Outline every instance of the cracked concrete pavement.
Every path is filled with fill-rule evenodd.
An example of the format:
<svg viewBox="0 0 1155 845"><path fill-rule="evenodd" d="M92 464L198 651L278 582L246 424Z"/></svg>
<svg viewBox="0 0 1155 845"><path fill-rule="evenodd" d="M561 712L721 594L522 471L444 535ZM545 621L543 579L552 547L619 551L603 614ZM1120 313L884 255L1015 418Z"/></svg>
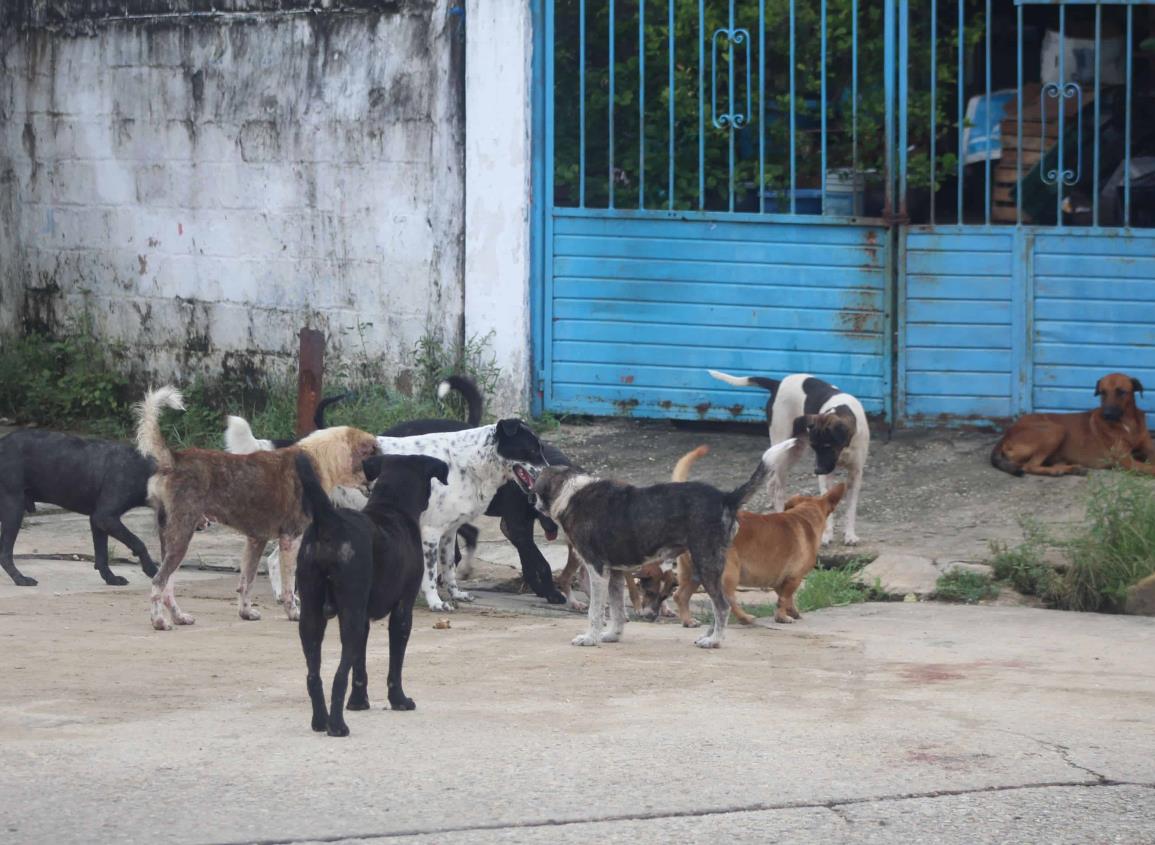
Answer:
<svg viewBox="0 0 1155 845"><path fill-rule="evenodd" d="M84 518L43 512L30 519L17 548L24 570L42 580L38 588L0 587L0 843L175 842L545 843L729 840L738 841L1004 843L1155 842L1155 619L1059 613L1025 608L878 603L815 612L793 625L732 626L724 648L709 653L691 647L695 634L673 623L629 623L622 644L582 650L568 645L584 620L525 596L485 594L436 631L434 614L419 610L406 664L406 688L419 707L412 714L382 710L388 634L376 625L369 642L371 711L348 714L352 736L339 740L312 734L297 632L272 604L262 575L263 621L245 623L236 617L233 574L185 568L176 587L197 625L164 633L149 629L144 576L126 562L115 565L131 586L105 588L88 562L44 557L92 553ZM1016 509L1032 506L1018 480L941 467L936 476L900 449L869 476L859 532L882 549L903 532L886 521L918 499L967 507L984 534L1011 533ZM747 435L659 430L619 423L558 434L578 459L624 477L656 480L668 472L668 458L703 441L716 446L701 475L722 484L757 456L763 442ZM950 513L931 513L907 527L925 550L941 535L945 555L977 554L985 539L952 526ZM193 559L216 567L234 564L241 539L215 528L193 540ZM982 438L954 434L928 438L920 453L939 465L947 454L981 459ZM1035 499L1074 512L1081 486L1044 487ZM495 572L510 558L489 523L481 552ZM325 675L336 666L337 636L332 630L325 649ZM155 546L143 510L128 520Z"/></svg>

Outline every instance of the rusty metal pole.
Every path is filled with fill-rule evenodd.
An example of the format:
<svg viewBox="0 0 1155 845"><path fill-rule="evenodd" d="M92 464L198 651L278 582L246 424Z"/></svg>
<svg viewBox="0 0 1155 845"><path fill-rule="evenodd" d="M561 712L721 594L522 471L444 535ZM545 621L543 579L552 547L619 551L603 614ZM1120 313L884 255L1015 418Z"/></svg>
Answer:
<svg viewBox="0 0 1155 845"><path fill-rule="evenodd" d="M299 336L299 359L296 432L298 437L302 437L315 430L313 419L315 409L321 397L324 353L324 334L318 330L307 328L301 328Z"/></svg>

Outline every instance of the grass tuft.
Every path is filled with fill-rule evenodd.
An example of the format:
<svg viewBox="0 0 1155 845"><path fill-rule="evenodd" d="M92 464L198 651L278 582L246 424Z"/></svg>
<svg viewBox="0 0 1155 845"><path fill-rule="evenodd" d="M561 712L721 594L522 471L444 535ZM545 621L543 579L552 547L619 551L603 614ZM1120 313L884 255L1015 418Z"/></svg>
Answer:
<svg viewBox="0 0 1155 845"><path fill-rule="evenodd" d="M997 596L998 590L987 575L975 572L960 567L952 569L938 578L933 598L943 601L971 604Z"/></svg>

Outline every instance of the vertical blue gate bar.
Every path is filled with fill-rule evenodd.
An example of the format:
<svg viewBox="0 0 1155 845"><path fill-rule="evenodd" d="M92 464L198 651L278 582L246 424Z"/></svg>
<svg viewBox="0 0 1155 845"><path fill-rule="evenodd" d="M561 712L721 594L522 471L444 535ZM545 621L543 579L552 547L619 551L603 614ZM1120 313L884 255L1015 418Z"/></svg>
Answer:
<svg viewBox="0 0 1155 845"><path fill-rule="evenodd" d="M616 33L615 16L615 0L609 0L608 13L609 18L608 73L609 96L608 103L608 208L612 210L615 206L614 190L615 186L614 171L614 126L615 90L615 67L616 63L615 50Z"/></svg>
<svg viewBox="0 0 1155 845"><path fill-rule="evenodd" d="M965 57L964 48L965 26L965 5L963 0L958 1L957 63L957 148L959 152L957 163L957 224L962 225L964 220L964 182L965 148L963 141L965 106Z"/></svg>
<svg viewBox="0 0 1155 845"><path fill-rule="evenodd" d="M645 84L645 0L639 0L638 41L639 65L639 191L638 209L645 209Z"/></svg>
<svg viewBox="0 0 1155 845"><path fill-rule="evenodd" d="M795 113L796 109L795 94L795 74L796 70L795 51L795 0L789 0L789 80L790 102L789 129L790 134L789 147L790 196L789 209L791 214L796 213L795 132Z"/></svg>
<svg viewBox="0 0 1155 845"><path fill-rule="evenodd" d="M984 166L985 188L985 199L984 216L985 224L989 226L991 222L992 194L992 173L991 169L992 153L992 133L991 118L993 109L992 98L991 65L991 44L992 40L991 31L991 0L986 0L985 15L985 91L986 95L984 112L986 116L985 130L986 146Z"/></svg>
<svg viewBox="0 0 1155 845"><path fill-rule="evenodd" d="M851 39L852 53L852 157L853 173L857 174L859 170L858 141L858 0L852 0L851 4L852 14Z"/></svg>
<svg viewBox="0 0 1155 845"><path fill-rule="evenodd" d="M539 368L535 381L539 391L533 391L535 403L542 403L552 395L552 374L553 323L552 316L554 283L553 274L554 227L552 210L554 205L555 123L555 20L553 0L541 0L544 10L544 36L540 56L536 61L544 79L544 90L536 95L542 107L544 128L543 160L539 165L535 178L537 187L544 199L538 218L539 248L542 259L539 268L544 289L536 313L541 315L539 328L534 337L539 346L535 353Z"/></svg>
<svg viewBox="0 0 1155 845"><path fill-rule="evenodd" d="M1059 67L1056 98L1056 103L1058 107L1058 140L1057 149L1058 161L1055 184L1056 190L1056 226L1062 227L1062 200L1065 169L1064 165L1065 137L1065 115L1064 92L1066 86L1065 61L1066 45L1065 30L1065 5L1059 5ZM1045 108L1045 95L1041 94L1044 110Z"/></svg>
<svg viewBox="0 0 1155 845"><path fill-rule="evenodd" d="M884 89L885 103L892 105L895 101L895 39L894 0L884 0ZM894 197L894 181L895 177L894 150L895 117L893 108L887 107L885 111L885 136L884 165L885 213L892 216L895 212Z"/></svg>
<svg viewBox="0 0 1155 845"><path fill-rule="evenodd" d="M898 84L898 169L899 175L898 212L900 217L905 219L907 215L908 137L909 64L909 0L899 0Z"/></svg>
<svg viewBox="0 0 1155 845"><path fill-rule="evenodd" d="M820 93L821 115L820 130L821 138L820 189L821 207L825 213L827 207L826 196L827 150L827 9L826 0L820 0L820 30L821 34L820 57Z"/></svg>
<svg viewBox="0 0 1155 845"><path fill-rule="evenodd" d="M936 136L937 116L936 111L937 103L936 94L937 72L937 0L930 0L931 4L930 19L930 131L929 144L929 189L930 199L929 218L931 226L935 225L936 177Z"/></svg>
<svg viewBox="0 0 1155 845"><path fill-rule="evenodd" d="M727 110L729 115L728 126L728 208L729 212L734 212L734 168L735 164L734 153L735 132L734 101L735 70L734 57L735 30L734 7L734 0L729 0L727 41L728 47L728 68L727 72L728 90L728 99Z"/></svg>
<svg viewBox="0 0 1155 845"><path fill-rule="evenodd" d="M1100 114L1101 79L1101 50L1102 46L1101 37L1101 3L1095 2L1095 29L1094 44L1095 66L1094 123L1092 193L1092 226L1099 227L1099 195L1100 169L1099 154L1101 129Z"/></svg>
<svg viewBox="0 0 1155 845"><path fill-rule="evenodd" d="M1129 2L1126 8L1126 49L1125 72L1125 127L1123 175L1124 185L1124 205L1123 224L1125 228L1131 225L1130 213L1131 207L1131 147L1132 125L1132 78L1133 62L1132 51L1133 29L1133 7Z"/></svg>
<svg viewBox="0 0 1155 845"><path fill-rule="evenodd" d="M759 13L758 22L759 44L758 50L759 62L759 94L758 98L759 110L757 119L758 123L759 139L758 200L759 213L765 212L765 117L766 113L765 100L765 0L759 0Z"/></svg>
<svg viewBox="0 0 1155 845"><path fill-rule="evenodd" d="M704 86L705 48L705 21L704 0L699 0L699 65L698 69L699 89L699 124L698 141L699 163L699 209L705 209L705 155L704 151L705 135L705 109Z"/></svg>
<svg viewBox="0 0 1155 845"><path fill-rule="evenodd" d="M675 39L674 0L667 0L668 12L668 189L668 209L673 211L675 202L675 110L676 92L674 71L675 65Z"/></svg>
<svg viewBox="0 0 1155 845"><path fill-rule="evenodd" d="M1023 56L1022 33L1023 8L1020 3L1016 8L1017 23L1016 34L1016 69L1017 91L1016 138L1016 179L1015 183L1016 225L1022 226L1022 155L1023 145L1022 141L1023 121Z"/></svg>
<svg viewBox="0 0 1155 845"><path fill-rule="evenodd" d="M586 68L586 0L579 0L579 207L585 208L586 182L586 129L585 108ZM553 0L543 0L549 8L550 17L553 13ZM554 50L551 41L549 48L550 57L549 61L552 66ZM547 89L547 95L552 97L552 89ZM550 134L552 144L552 130Z"/></svg>

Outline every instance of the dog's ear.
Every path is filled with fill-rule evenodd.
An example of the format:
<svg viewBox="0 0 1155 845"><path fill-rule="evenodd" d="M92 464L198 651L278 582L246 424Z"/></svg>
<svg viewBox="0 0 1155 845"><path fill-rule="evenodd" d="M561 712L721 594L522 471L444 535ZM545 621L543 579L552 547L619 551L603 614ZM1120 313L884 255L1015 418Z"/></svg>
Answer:
<svg viewBox="0 0 1155 845"><path fill-rule="evenodd" d="M440 481L442 485L448 485L448 475L449 469L446 462L435 458L427 458L427 470L429 479L435 478Z"/></svg>
<svg viewBox="0 0 1155 845"><path fill-rule="evenodd" d="M380 474L382 467L384 456L380 455L376 455L362 461L361 466L367 480L371 482L375 480Z"/></svg>
<svg viewBox="0 0 1155 845"><path fill-rule="evenodd" d="M814 427L816 420L816 415L805 415L796 418L793 423L792 437L800 437L809 433Z"/></svg>
<svg viewBox="0 0 1155 845"><path fill-rule="evenodd" d="M1098 396L1102 395L1102 379L1100 379L1096 384L1095 390L1093 395Z"/></svg>
<svg viewBox="0 0 1155 845"><path fill-rule="evenodd" d="M511 437L517 434L522 425L521 421L517 419L503 419L498 422L498 427L501 433L507 437Z"/></svg>
<svg viewBox="0 0 1155 845"><path fill-rule="evenodd" d="M1132 391L1142 396L1144 389L1140 381L1136 378L1131 378Z"/></svg>

